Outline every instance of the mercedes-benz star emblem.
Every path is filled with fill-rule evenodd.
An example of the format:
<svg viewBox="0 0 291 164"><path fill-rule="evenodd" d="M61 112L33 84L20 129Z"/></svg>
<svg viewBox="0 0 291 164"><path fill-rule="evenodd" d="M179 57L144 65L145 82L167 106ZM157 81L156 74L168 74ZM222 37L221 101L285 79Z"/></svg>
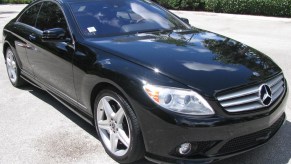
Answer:
<svg viewBox="0 0 291 164"><path fill-rule="evenodd" d="M272 100L272 92L269 86L265 84L261 85L259 92L261 101L261 103L265 106L269 106L271 104Z"/></svg>

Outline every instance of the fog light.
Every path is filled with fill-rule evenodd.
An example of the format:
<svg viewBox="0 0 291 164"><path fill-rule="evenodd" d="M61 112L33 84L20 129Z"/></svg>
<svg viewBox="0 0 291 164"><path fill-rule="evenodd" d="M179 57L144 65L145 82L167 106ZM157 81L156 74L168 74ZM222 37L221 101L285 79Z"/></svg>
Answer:
<svg viewBox="0 0 291 164"><path fill-rule="evenodd" d="M185 144L181 144L178 150L181 155L188 155L186 154L190 153L191 149L191 144L189 143L183 143Z"/></svg>

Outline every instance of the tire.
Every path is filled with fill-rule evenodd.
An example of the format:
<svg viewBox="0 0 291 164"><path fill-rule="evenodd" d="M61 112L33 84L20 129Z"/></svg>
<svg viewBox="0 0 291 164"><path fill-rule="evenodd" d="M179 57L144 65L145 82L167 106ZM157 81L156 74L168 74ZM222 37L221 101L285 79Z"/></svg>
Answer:
<svg viewBox="0 0 291 164"><path fill-rule="evenodd" d="M7 72L8 76L10 81L13 86L18 88L27 84L26 81L23 80L20 75L21 75L19 66L16 59L14 51L9 47L8 47L5 53L5 60Z"/></svg>
<svg viewBox="0 0 291 164"><path fill-rule="evenodd" d="M94 112L95 126L100 140L105 150L110 157L116 161L120 163L131 163L139 160L144 157L145 150L142 136L140 128L136 117L133 111L129 105L121 95L114 89L105 89L98 94L95 100L94 107ZM116 147L111 145L117 145Z"/></svg>

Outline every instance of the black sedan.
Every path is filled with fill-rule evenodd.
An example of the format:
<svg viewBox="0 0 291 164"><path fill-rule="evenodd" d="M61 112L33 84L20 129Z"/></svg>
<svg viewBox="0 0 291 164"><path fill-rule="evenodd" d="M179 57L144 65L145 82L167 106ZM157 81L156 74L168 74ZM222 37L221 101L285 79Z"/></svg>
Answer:
<svg viewBox="0 0 291 164"><path fill-rule="evenodd" d="M260 52L246 45L232 39L207 31L190 26L187 19L180 18L155 3L148 0L37 0L28 5L20 14L6 25L4 29L3 52L10 81L16 88L29 83L46 91L86 121L95 126L99 137L107 153L116 161L122 163L134 162L144 157L155 162L181 163L186 161L199 162L209 162L232 156L250 150L267 142L279 129L285 120L285 109L288 92L286 80L280 68L269 58Z"/></svg>

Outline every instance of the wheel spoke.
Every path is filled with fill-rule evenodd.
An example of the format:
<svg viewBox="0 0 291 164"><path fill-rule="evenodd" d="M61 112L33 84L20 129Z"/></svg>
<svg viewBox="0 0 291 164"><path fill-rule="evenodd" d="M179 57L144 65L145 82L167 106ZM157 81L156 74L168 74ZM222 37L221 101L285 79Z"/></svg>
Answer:
<svg viewBox="0 0 291 164"><path fill-rule="evenodd" d="M103 103L100 103L97 110L97 120L103 120L105 112L104 111Z"/></svg>
<svg viewBox="0 0 291 164"><path fill-rule="evenodd" d="M12 61L11 63L11 67L14 69L16 69L16 65L15 61Z"/></svg>
<svg viewBox="0 0 291 164"><path fill-rule="evenodd" d="M7 68L9 75L11 72L11 67L8 66Z"/></svg>
<svg viewBox="0 0 291 164"><path fill-rule="evenodd" d="M108 120L102 120L98 121L98 128L106 130L109 132L110 130L110 124Z"/></svg>
<svg viewBox="0 0 291 164"><path fill-rule="evenodd" d="M111 151L115 153L117 150L118 139L116 134L112 132L110 134L110 139Z"/></svg>
<svg viewBox="0 0 291 164"><path fill-rule="evenodd" d="M102 99L103 107L106 114L107 118L110 117L108 118L113 118L115 114L109 103L106 99Z"/></svg>
<svg viewBox="0 0 291 164"><path fill-rule="evenodd" d="M10 57L7 57L6 62L7 60L7 65L10 66L11 66L11 61Z"/></svg>
<svg viewBox="0 0 291 164"><path fill-rule="evenodd" d="M129 137L128 137L123 129L118 129L118 131L117 135L119 140L120 140L128 149L130 141Z"/></svg>
<svg viewBox="0 0 291 164"><path fill-rule="evenodd" d="M115 115L114 114L114 119L117 123L118 124L122 124L124 116L124 111L121 107Z"/></svg>
<svg viewBox="0 0 291 164"><path fill-rule="evenodd" d="M14 78L16 77L16 73L14 69L11 69L11 72Z"/></svg>

